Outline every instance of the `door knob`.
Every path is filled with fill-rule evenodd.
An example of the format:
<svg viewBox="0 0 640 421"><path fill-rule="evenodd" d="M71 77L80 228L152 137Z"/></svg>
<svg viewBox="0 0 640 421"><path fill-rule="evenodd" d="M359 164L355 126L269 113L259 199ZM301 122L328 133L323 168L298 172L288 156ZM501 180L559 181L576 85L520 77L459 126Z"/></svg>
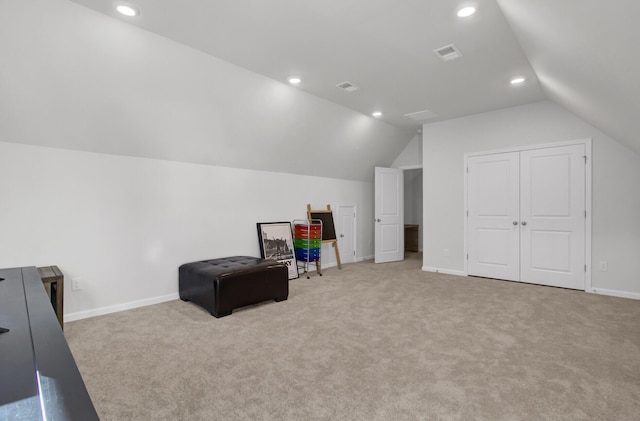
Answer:
<svg viewBox="0 0 640 421"><path fill-rule="evenodd" d="M340 237L343 238L344 236L344 234L340 234Z"/></svg>
<svg viewBox="0 0 640 421"><path fill-rule="evenodd" d="M524 227L525 225L526 227L527 223L526 221L522 221L522 223L521 223Z"/></svg>
<svg viewBox="0 0 640 421"><path fill-rule="evenodd" d="M513 225L516 226L514 225L518 225L518 221L513 221Z"/></svg>
<svg viewBox="0 0 640 421"><path fill-rule="evenodd" d="M381 222L381 219L376 219L375 221L377 222Z"/></svg>

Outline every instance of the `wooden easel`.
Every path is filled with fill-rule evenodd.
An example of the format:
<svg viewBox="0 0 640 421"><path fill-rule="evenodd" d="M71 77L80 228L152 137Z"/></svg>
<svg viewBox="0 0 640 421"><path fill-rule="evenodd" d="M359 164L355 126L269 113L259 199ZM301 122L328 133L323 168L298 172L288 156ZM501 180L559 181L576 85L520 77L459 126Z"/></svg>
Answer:
<svg viewBox="0 0 640 421"><path fill-rule="evenodd" d="M322 243L332 243L335 250L338 269L341 269L341 262L334 224L332 211L330 205L327 205L327 210L312 210L310 204L307 205L307 215L308 219L321 219L323 224L322 235ZM320 271L321 259L317 262L318 268Z"/></svg>

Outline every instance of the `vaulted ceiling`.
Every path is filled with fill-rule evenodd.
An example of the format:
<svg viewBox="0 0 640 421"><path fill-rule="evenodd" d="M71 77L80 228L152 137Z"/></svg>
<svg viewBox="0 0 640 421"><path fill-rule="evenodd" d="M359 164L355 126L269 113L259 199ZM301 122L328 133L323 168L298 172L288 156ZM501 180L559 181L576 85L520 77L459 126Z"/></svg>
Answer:
<svg viewBox="0 0 640 421"><path fill-rule="evenodd" d="M0 3L0 141L92 152L372 182L374 166L390 166L425 124L549 99L640 154L640 57L636 44L640 36L640 25L636 25L640 2L627 0L325 0L321 2L281 0L7 0ZM445 62L433 51L453 44L462 56ZM124 2L134 5L141 13L131 18L117 14L113 5ZM455 15L462 5L476 6L476 13L464 19ZM360 87L351 93L335 85L347 81ZM297 86L287 84L291 75L302 79ZM518 75L527 79L515 86L509 81ZM371 117L374 110L383 112L379 118ZM406 116L418 112L420 119Z"/></svg>
<svg viewBox="0 0 640 421"><path fill-rule="evenodd" d="M533 68L547 98L559 104L610 136L640 153L640 82L638 78L640 71L640 26L637 21L640 14L640 2L632 0L561 0L497 0L522 48Z"/></svg>
<svg viewBox="0 0 640 421"><path fill-rule="evenodd" d="M640 2L632 0L459 0L326 0L321 2L278 0L263 1L247 0L130 0L140 11L139 16L129 18L117 14L111 0L72 0L97 11L153 32L273 79L285 82L293 75L302 79L299 89L367 115L375 111L382 111L381 120L400 128L417 129L423 124L548 99L552 100L623 143L640 152L640 81L640 56L636 45L640 32L636 20L640 11ZM452 43L463 56L445 62L433 51ZM477 7L477 13L467 18L456 17L457 9L469 3ZM344 80L356 85L360 90L348 92L335 86ZM515 76L526 77L525 83L517 86L508 83ZM427 110L418 120L405 115Z"/></svg>

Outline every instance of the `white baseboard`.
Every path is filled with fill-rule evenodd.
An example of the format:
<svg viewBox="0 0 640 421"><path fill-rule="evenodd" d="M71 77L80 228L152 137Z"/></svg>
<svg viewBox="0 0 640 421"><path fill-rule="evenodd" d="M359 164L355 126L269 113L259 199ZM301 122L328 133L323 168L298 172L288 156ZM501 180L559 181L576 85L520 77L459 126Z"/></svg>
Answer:
<svg viewBox="0 0 640 421"><path fill-rule="evenodd" d="M443 268L439 268L426 266L422 266L423 271L439 273L452 275L461 276L467 276L467 275L464 271L449 269Z"/></svg>
<svg viewBox="0 0 640 421"><path fill-rule="evenodd" d="M64 322L70 322L87 318L123 311L146 306L179 299L179 294L177 293L135 301L89 310L66 314L64 316Z"/></svg>
<svg viewBox="0 0 640 421"><path fill-rule="evenodd" d="M83 311L65 314L64 317L64 322L70 322L92 317L123 311L160 303L179 299L179 294L177 293L135 301L109 306ZM337 262L332 262L321 266L325 268L337 267ZM317 268L313 264L309 266L309 272L315 272ZM299 267L300 276L303 273Z"/></svg>
<svg viewBox="0 0 640 421"><path fill-rule="evenodd" d="M66 314L64 316L64 323L83 319L132 309L179 299L179 294L175 293L162 296L141 300L135 301L89 310ZM597 294L631 299L640 300L640 293L622 291L597 288L592 288L589 292ZM423 271L447 274L461 276L467 276L465 272L456 270L422 266ZM374 256L367 256L356 259L359 261L372 260ZM334 267L338 265L335 262L324 267Z"/></svg>
<svg viewBox="0 0 640 421"><path fill-rule="evenodd" d="M636 293L616 290L603 289L599 288L592 288L590 292L597 294L610 296L640 300L640 293Z"/></svg>

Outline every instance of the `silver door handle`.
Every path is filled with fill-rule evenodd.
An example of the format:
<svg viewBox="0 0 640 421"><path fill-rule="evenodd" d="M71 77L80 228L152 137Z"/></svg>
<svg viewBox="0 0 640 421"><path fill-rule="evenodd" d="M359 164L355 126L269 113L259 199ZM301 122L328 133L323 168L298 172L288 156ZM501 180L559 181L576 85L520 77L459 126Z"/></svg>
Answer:
<svg viewBox="0 0 640 421"><path fill-rule="evenodd" d="M343 238L344 236L344 234L340 234L340 237Z"/></svg>
<svg viewBox="0 0 640 421"><path fill-rule="evenodd" d="M522 221L521 223L524 227L525 225L526 227L527 223L526 221Z"/></svg>
<svg viewBox="0 0 640 421"><path fill-rule="evenodd" d="M513 225L515 226L518 225L518 221L513 221Z"/></svg>

